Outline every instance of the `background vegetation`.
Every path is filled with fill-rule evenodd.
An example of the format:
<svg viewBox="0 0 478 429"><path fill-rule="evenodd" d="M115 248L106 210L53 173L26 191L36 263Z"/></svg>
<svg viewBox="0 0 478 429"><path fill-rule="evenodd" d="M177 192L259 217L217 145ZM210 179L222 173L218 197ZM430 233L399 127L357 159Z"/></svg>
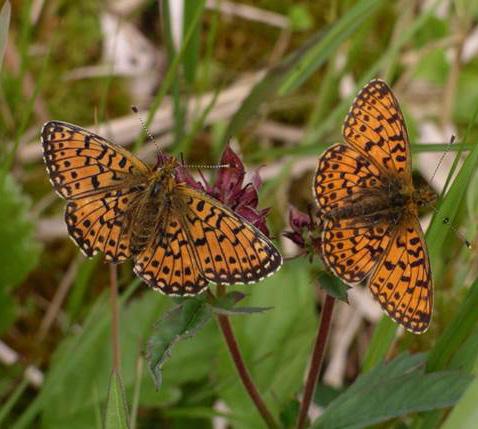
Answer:
<svg viewBox="0 0 478 429"><path fill-rule="evenodd" d="M310 185L316 158L329 144L341 140L341 123L356 91L372 77L382 77L392 85L401 101L411 136L415 167L443 195L429 224L427 235L435 285L435 308L431 329L420 337L402 331L382 315L367 291L357 287L349 292L350 304L336 304L327 353L310 415L314 428L476 428L478 392L478 296L476 240L478 201L477 165L478 61L478 4L474 1L367 0L297 1L188 1L171 1L78 2L29 0L3 3L0 15L0 393L0 428L77 428L108 427L157 428L264 427L264 423L243 388L215 320L189 326L168 311L179 302L150 291L134 277L129 262L119 267L120 309L121 380L111 376L112 364L108 268L99 257L87 261L67 238L62 216L64 203L52 191L41 158L39 135L43 122L54 119L75 123L108 137L154 162L157 147L144 139L142 128L129 106L137 104L160 145L194 163L216 163L226 143L230 141L250 169L262 167L261 207L271 207L269 226L284 255L293 256L298 250L280 234L288 228L288 210L291 204L305 211L312 200ZM243 357L272 415L281 427L293 427L325 292L318 288L319 263L298 257L287 261L280 273L255 286L230 288L248 295L240 304L247 309L230 317ZM164 353L160 389L156 389L144 355L149 336L157 331ZM252 308L274 307L258 314L243 314ZM449 151L435 176L434 170L443 151ZM473 243L471 251L462 244L461 234ZM188 332L197 334L185 341L175 341ZM456 134L456 143L449 147L450 134ZM442 224L447 217L457 230Z"/></svg>

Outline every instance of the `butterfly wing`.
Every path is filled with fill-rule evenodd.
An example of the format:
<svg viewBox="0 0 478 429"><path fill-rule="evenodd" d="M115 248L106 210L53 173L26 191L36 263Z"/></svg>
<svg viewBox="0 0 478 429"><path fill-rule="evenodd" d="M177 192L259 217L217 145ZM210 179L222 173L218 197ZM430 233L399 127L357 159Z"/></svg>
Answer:
<svg viewBox="0 0 478 429"><path fill-rule="evenodd" d="M176 207L165 208L158 216L157 238L152 246L147 246L143 252L136 257L134 271L151 286L166 294L184 296L197 294L203 291L210 282L225 284L254 283L275 272L282 265L282 258L276 248L260 231L219 202L185 185L177 184L174 192L177 203Z"/></svg>
<svg viewBox="0 0 478 429"><path fill-rule="evenodd" d="M384 186L379 169L361 153L352 147L341 144L336 144L327 149L319 159L317 169L314 178L313 191L319 207L322 213L328 213L335 209L340 208L349 207L356 202L371 194L370 189L378 189Z"/></svg>
<svg viewBox="0 0 478 429"><path fill-rule="evenodd" d="M181 219L171 210L164 209L159 218L159 223L156 229L156 238L151 245L146 247L135 259L134 272L153 288L165 294L182 296L195 295L203 291L210 282L202 276L190 241L181 223Z"/></svg>
<svg viewBox="0 0 478 429"><path fill-rule="evenodd" d="M411 183L411 167L409 141L404 119L397 100L388 85L383 80L375 79L368 83L359 93L355 99L344 123L343 134L345 141L371 160L385 173L393 173L404 178Z"/></svg>
<svg viewBox="0 0 478 429"><path fill-rule="evenodd" d="M368 217L336 220L324 220L321 241L321 251L322 257L332 271L346 283L353 284L359 283L368 277L388 247L394 232L395 227L386 215L379 214Z"/></svg>
<svg viewBox="0 0 478 429"><path fill-rule="evenodd" d="M219 202L198 191L183 185L178 185L178 191L184 204L184 209L182 215L182 224L190 242L202 275L211 282L224 284L255 283L272 274L279 269L282 264L282 257L271 241L261 232L250 223Z"/></svg>
<svg viewBox="0 0 478 429"><path fill-rule="evenodd" d="M414 333L423 333L428 329L432 314L433 302L431 269L423 233L418 219L413 216L406 216L402 221L394 234L388 249L372 274L369 281L370 290L379 302L386 313L394 320L402 325L408 330Z"/></svg>
<svg viewBox="0 0 478 429"><path fill-rule="evenodd" d="M73 125L56 121L45 123L41 134L44 159L51 182L57 193L68 201L65 213L65 220L71 237L87 256L91 256L100 251L104 252L107 261L118 262L130 257L128 232L127 232L128 220L125 216L126 210L137 202L145 188L146 181L151 172L149 167L127 151L88 131Z"/></svg>
<svg viewBox="0 0 478 429"><path fill-rule="evenodd" d="M178 191L186 205L183 215L183 225L192 244L202 274L211 282L224 284L255 283L272 274L279 269L282 264L282 257L270 240L261 232L247 221L219 202L198 191L186 186L178 185Z"/></svg>

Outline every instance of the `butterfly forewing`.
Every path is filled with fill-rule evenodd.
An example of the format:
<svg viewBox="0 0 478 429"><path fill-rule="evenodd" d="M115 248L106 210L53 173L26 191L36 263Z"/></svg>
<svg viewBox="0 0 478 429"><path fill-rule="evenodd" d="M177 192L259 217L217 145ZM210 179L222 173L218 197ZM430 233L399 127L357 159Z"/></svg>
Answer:
<svg viewBox="0 0 478 429"><path fill-rule="evenodd" d="M386 83L377 79L368 83L357 95L345 120L343 128L343 134L345 141L365 155L385 173L390 172L403 177L411 181L411 173L410 152L407 132L403 116L397 100Z"/></svg>
<svg viewBox="0 0 478 429"><path fill-rule="evenodd" d="M150 168L137 158L127 151L88 131L67 123L52 121L45 124L42 131L42 138L43 156L51 182L57 192L64 198L72 200L122 187L126 181L140 183L151 174Z"/></svg>
<svg viewBox="0 0 478 429"><path fill-rule="evenodd" d="M272 274L279 269L282 263L282 257L272 243L256 228L223 205L200 192L179 184L178 190L185 204L185 209L183 215L183 223L200 269L204 276L212 282L225 284L244 283L254 283Z"/></svg>
<svg viewBox="0 0 478 429"><path fill-rule="evenodd" d="M352 147L341 144L336 144L326 150L319 160L313 187L317 203L323 212L329 212L333 210L351 206L356 201L360 200L370 189L383 187L384 186L379 169L361 153L356 150Z"/></svg>
<svg viewBox="0 0 478 429"><path fill-rule="evenodd" d="M125 216L126 211L141 195L144 190L147 179L151 172L148 166L127 151L88 131L67 123L53 121L45 124L42 134L43 155L51 181L56 191L68 201L65 213L65 219L69 234L87 256L91 256L99 251L104 252L107 260L113 262L122 262L131 256L129 241L128 220Z"/></svg>

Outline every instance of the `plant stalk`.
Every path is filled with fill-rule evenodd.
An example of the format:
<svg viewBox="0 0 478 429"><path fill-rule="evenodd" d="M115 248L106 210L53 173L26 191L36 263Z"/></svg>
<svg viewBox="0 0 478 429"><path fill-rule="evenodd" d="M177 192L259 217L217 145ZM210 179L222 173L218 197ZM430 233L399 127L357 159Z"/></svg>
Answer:
<svg viewBox="0 0 478 429"><path fill-rule="evenodd" d="M120 323L119 318L119 305L118 294L117 271L117 266L114 264L110 264L110 299L112 318L111 324L112 342L112 367L113 371L119 374L121 365L120 356L120 340L119 327Z"/></svg>
<svg viewBox="0 0 478 429"><path fill-rule="evenodd" d="M239 376L249 396L269 429L277 429L280 427L270 412L255 385L242 357L241 353L228 316L218 314L217 319L230 354ZM224 296L224 285L218 285L218 296Z"/></svg>
<svg viewBox="0 0 478 429"><path fill-rule="evenodd" d="M315 391L323 360L325 350L330 329L333 310L335 302L335 298L326 293L325 303L321 312L321 317L315 342L310 365L309 372L307 377L296 427L298 429L303 429L305 425L310 405Z"/></svg>

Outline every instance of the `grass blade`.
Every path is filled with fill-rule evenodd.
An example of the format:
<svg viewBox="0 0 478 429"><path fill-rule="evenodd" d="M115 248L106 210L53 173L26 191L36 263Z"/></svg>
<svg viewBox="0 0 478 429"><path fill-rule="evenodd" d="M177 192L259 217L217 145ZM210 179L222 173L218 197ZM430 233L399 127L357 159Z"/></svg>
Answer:
<svg viewBox="0 0 478 429"><path fill-rule="evenodd" d="M347 40L364 21L369 18L382 2L381 0L362 0L351 9L334 25L316 34L307 43L284 59L281 63L271 69L265 76L251 91L231 120L222 140L222 146L233 136L244 127L248 120L257 112L260 105L277 94L284 94L296 88L315 71L328 60L340 44Z"/></svg>
<svg viewBox="0 0 478 429"><path fill-rule="evenodd" d="M2 64L7 45L8 33L10 21L11 11L11 6L9 1L7 0L4 4L0 12L0 72L1 70Z"/></svg>
<svg viewBox="0 0 478 429"><path fill-rule="evenodd" d="M113 371L111 378L105 414L105 420L104 429L129 429L128 420L128 409L123 386L119 374L115 371Z"/></svg>

